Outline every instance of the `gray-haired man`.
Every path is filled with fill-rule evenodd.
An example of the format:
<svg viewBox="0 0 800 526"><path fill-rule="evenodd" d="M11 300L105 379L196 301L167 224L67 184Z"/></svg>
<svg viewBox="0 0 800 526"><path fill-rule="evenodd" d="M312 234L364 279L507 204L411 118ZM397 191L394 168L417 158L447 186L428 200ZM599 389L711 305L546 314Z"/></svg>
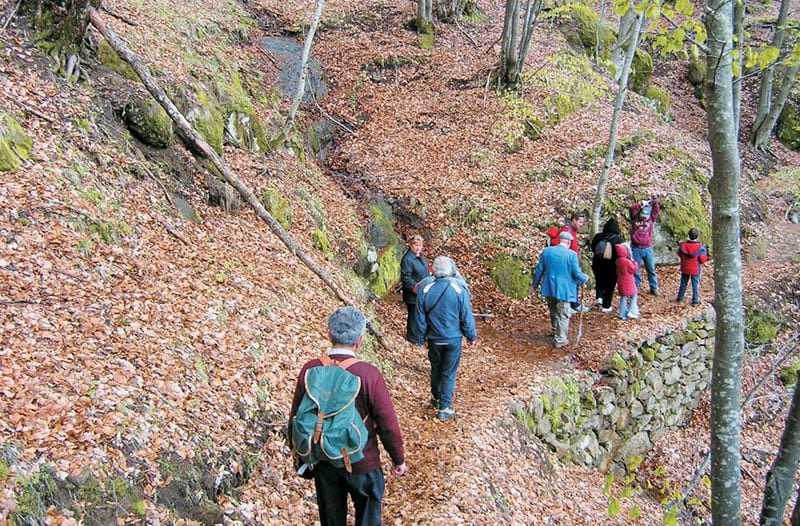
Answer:
<svg viewBox="0 0 800 526"><path fill-rule="evenodd" d="M404 476L408 469L404 460L403 440L394 408L383 378L378 369L366 362L358 361L348 367L347 371L361 379L361 387L355 401L357 410L363 419L369 433L367 445L363 449L364 459L351 465L351 473L324 462L317 463L313 469L321 526L345 526L347 517L347 499L348 493L354 502L356 522L359 526L373 526L381 524L381 509L384 490L384 480L376 437L379 436L395 467L393 473L397 476ZM339 363L353 358L361 347L366 326L366 318L357 308L349 306L340 308L331 315L328 322L329 336L333 347L327 352L327 357ZM289 421L293 419L304 396L306 370L324 365L320 359L313 359L305 364L298 376Z"/></svg>

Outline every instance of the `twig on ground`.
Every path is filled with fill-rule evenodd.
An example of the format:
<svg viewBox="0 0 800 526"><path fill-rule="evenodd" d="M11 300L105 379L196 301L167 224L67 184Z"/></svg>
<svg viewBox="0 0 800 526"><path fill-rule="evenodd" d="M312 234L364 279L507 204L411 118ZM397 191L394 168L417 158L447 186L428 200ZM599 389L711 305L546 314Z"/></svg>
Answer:
<svg viewBox="0 0 800 526"><path fill-rule="evenodd" d="M151 215L153 219L164 227L167 232L178 240L185 245L189 246L190 244L174 227L165 220Z"/></svg>
<svg viewBox="0 0 800 526"><path fill-rule="evenodd" d="M115 18L129 25L134 27L138 26L138 23L122 15L111 10L103 4L101 7L102 11Z"/></svg>
<svg viewBox="0 0 800 526"><path fill-rule="evenodd" d="M460 31L469 41L473 46L478 47L478 44L470 34L459 24L457 20L456 19L455 24Z"/></svg>
<svg viewBox="0 0 800 526"><path fill-rule="evenodd" d="M5 31L9 24L11 20L15 15L17 11L21 4L21 0L18 0L12 10L7 17L4 22L2 28L0 28L1 31Z"/></svg>
<svg viewBox="0 0 800 526"><path fill-rule="evenodd" d="M56 121L50 117L29 106L24 103L20 101L15 99L11 99L25 112L40 118L50 123L55 123Z"/></svg>

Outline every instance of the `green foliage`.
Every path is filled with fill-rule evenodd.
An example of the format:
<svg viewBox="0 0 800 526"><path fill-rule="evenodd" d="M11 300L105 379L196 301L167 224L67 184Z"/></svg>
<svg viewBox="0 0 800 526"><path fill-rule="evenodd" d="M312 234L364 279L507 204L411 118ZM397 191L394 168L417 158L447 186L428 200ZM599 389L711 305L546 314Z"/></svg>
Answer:
<svg viewBox="0 0 800 526"><path fill-rule="evenodd" d="M516 92L506 91L500 96L504 107L502 118L497 121L492 130L495 135L501 138L507 150L512 153L521 150L524 144L524 139L537 140L541 135L543 128L543 123L535 114L533 106Z"/></svg>
<svg viewBox="0 0 800 526"><path fill-rule="evenodd" d="M797 104L787 103L781 113L778 123L776 133L779 140L787 147L794 150L800 150L800 111Z"/></svg>
<svg viewBox="0 0 800 526"><path fill-rule="evenodd" d="M745 329L744 334L747 342L754 345L763 345L771 342L776 338L780 324L778 318L773 314L769 312L754 308L748 308L746 312L745 321Z"/></svg>
<svg viewBox="0 0 800 526"><path fill-rule="evenodd" d="M645 96L653 102L658 112L663 115L668 115L671 104L671 96L667 90L652 84L645 90Z"/></svg>
<svg viewBox="0 0 800 526"><path fill-rule="evenodd" d="M139 77L130 65L123 61L112 47L103 38L98 45L97 53L98 59L101 64L125 78L129 80L138 81Z"/></svg>
<svg viewBox="0 0 800 526"><path fill-rule="evenodd" d="M9 464L4 460L0 460L0 482L5 482L10 476L11 470Z"/></svg>
<svg viewBox="0 0 800 526"><path fill-rule="evenodd" d="M7 171L12 171L21 167L23 160L29 159L30 153L33 143L31 138L11 115L0 111L0 172Z"/></svg>
<svg viewBox="0 0 800 526"><path fill-rule="evenodd" d="M33 524L44 524L44 517L49 506L53 504L57 495L58 489L56 481L48 468L44 467L28 477L21 479L17 479L16 496L16 509L11 515L12 523L20 525Z"/></svg>
<svg viewBox="0 0 800 526"><path fill-rule="evenodd" d="M495 257L491 264L491 276L494 282L502 293L514 299L523 299L528 296L532 282L532 276L526 264L520 259L512 256L503 254Z"/></svg>
<svg viewBox="0 0 800 526"><path fill-rule="evenodd" d="M331 244L328 238L326 230L320 228L316 228L312 234L312 240L313 246L321 252L328 259L332 259L333 255L333 252Z"/></svg>
<svg viewBox="0 0 800 526"><path fill-rule="evenodd" d="M284 229L290 230L292 222L292 211L288 201L277 189L271 187L266 189L262 192L260 200L263 206Z"/></svg>
<svg viewBox="0 0 800 526"><path fill-rule="evenodd" d="M606 93L606 84L604 80L593 68L588 59L584 56L562 51L552 57L551 62L555 67L551 69L540 70L532 76L523 75L524 81L529 82L545 90L547 94L540 107L540 119L550 126L557 124L571 114L589 106Z"/></svg>

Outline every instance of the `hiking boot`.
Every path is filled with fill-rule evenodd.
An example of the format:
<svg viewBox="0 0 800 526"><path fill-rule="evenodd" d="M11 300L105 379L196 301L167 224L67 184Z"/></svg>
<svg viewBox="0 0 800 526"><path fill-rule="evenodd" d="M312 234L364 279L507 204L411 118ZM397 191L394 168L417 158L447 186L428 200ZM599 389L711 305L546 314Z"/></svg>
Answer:
<svg viewBox="0 0 800 526"><path fill-rule="evenodd" d="M613 307L609 307L607 308L603 308L600 310L604 313L611 313L613 311Z"/></svg>
<svg viewBox="0 0 800 526"><path fill-rule="evenodd" d="M455 417L455 411L451 408L443 408L438 411L437 417L441 422L445 422L450 420Z"/></svg>
<svg viewBox="0 0 800 526"><path fill-rule="evenodd" d="M650 292L651 295L655 296L659 296L660 294L658 289L651 289Z"/></svg>
<svg viewBox="0 0 800 526"><path fill-rule="evenodd" d="M430 405L433 409L438 411L439 407L439 401L434 398L431 398L430 401Z"/></svg>
<svg viewBox="0 0 800 526"><path fill-rule="evenodd" d="M596 298L595 303L597 305L602 305L602 298Z"/></svg>
<svg viewBox="0 0 800 526"><path fill-rule="evenodd" d="M639 315L637 314L628 314L627 318L630 319L639 319Z"/></svg>
<svg viewBox="0 0 800 526"><path fill-rule="evenodd" d="M583 305L579 305L576 309L572 309L575 310L573 311L578 313L582 312L585 313L590 311L591 310L590 307Z"/></svg>
<svg viewBox="0 0 800 526"><path fill-rule="evenodd" d="M562 343L554 343L554 348L558 349L566 347L569 345L569 342L564 342Z"/></svg>

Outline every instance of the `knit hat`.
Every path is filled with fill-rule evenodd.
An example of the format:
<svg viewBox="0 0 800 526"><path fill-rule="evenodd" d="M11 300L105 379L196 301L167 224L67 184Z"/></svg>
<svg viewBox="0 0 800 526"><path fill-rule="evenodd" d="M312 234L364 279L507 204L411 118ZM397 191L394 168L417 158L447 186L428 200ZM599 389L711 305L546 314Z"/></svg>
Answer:
<svg viewBox="0 0 800 526"><path fill-rule="evenodd" d="M562 231L559 235L559 239L561 240L565 240L572 241L573 237L571 233L566 231Z"/></svg>

